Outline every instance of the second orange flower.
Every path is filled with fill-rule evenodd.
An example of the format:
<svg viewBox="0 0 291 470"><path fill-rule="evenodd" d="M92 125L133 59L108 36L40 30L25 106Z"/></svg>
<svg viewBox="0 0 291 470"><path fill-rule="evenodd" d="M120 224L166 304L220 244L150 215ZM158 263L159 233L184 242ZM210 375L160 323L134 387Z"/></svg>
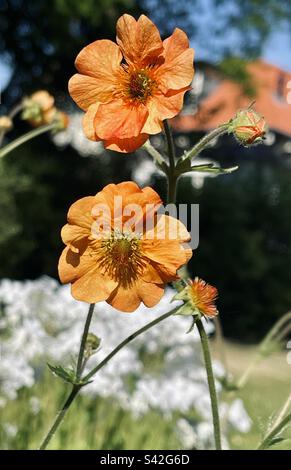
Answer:
<svg viewBox="0 0 291 470"><path fill-rule="evenodd" d="M185 242L191 238L185 227L178 219L157 213L161 201L157 193L149 187L141 189L133 182L125 182L116 185L110 184L94 196L85 197L72 205L68 213L68 223L62 228L62 238L66 246L59 261L59 273L62 283L72 283L72 295L78 300L93 303L105 300L118 310L129 312L134 311L142 302L149 307L156 305L162 297L166 283L177 279L177 270L192 257L192 251Z"/></svg>

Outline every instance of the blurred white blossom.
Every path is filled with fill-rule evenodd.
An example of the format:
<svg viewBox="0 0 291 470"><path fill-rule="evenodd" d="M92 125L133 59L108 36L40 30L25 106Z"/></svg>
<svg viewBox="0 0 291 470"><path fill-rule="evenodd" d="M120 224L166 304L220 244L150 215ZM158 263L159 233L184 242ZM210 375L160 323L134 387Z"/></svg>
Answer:
<svg viewBox="0 0 291 470"><path fill-rule="evenodd" d="M156 409L168 416L177 410L185 416L189 411L194 409L201 419L192 429L198 446L210 447L207 430L211 428L211 412L206 375L201 356L199 337L196 329L190 333L186 334L191 322L190 317L172 316L137 338L114 357L98 374L98 378L81 391L94 396L113 397L125 408L137 415L141 415L151 409ZM0 283L0 328L1 344L0 383L0 401L16 399L18 390L22 387L31 387L39 374L47 362L69 366L76 357L87 311L87 304L75 301L72 297L68 286L60 286L57 281L44 276L38 280L24 282L4 280ZM101 346L97 353L90 358L87 365L88 370L101 360L126 337L145 324L174 307L176 303L170 303L174 293L169 288L159 304L151 310L142 305L132 314L125 314L117 311L104 302L97 303L90 330L101 339ZM232 405L220 404L221 409L229 425L245 433L250 427L250 421L241 401L235 400ZM38 414L40 405L33 396L30 401L30 406L33 413ZM218 363L214 363L216 376L223 376L223 367ZM204 325L209 334L213 329L212 323L208 322ZM187 440L181 431L181 441L185 440L184 446L188 447ZM213 433L209 431L209 440L213 443ZM217 386L219 392L221 387L218 381ZM128 378L132 378L130 387Z"/></svg>
<svg viewBox="0 0 291 470"><path fill-rule="evenodd" d="M59 147L64 148L70 145L82 156L87 157L87 156L100 155L105 151L101 142L97 142L87 139L83 131L82 121L84 114L79 112L75 112L77 113L70 114L68 127L64 130L53 135L53 140L55 144Z"/></svg>

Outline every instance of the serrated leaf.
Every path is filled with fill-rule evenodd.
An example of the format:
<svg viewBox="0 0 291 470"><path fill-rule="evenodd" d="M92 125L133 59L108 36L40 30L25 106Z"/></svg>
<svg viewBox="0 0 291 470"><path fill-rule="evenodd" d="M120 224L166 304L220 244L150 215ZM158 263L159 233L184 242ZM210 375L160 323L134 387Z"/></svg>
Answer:
<svg viewBox="0 0 291 470"><path fill-rule="evenodd" d="M56 365L52 365L48 363L48 366L52 373L57 376L61 378L63 380L68 383L75 384L75 381L76 379L74 370L66 368L62 367L64 366Z"/></svg>
<svg viewBox="0 0 291 470"><path fill-rule="evenodd" d="M83 380L81 379L77 380L76 377L75 372L73 369L67 368L62 367L64 366L58 365L52 365L48 363L49 364L47 364L52 373L62 379L64 382L69 383L76 386L84 386L92 382L92 380Z"/></svg>

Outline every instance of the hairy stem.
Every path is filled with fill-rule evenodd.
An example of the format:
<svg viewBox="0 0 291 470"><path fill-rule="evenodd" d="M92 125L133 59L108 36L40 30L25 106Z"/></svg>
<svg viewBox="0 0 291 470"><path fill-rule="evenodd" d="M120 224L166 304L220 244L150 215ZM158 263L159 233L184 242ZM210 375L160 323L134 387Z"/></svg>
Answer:
<svg viewBox="0 0 291 470"><path fill-rule="evenodd" d="M183 159L183 160L195 158L198 154L200 154L202 150L206 148L212 140L225 134L228 130L228 126L227 124L223 124L217 128L207 134L190 150L185 155Z"/></svg>
<svg viewBox="0 0 291 470"><path fill-rule="evenodd" d="M23 109L23 104L21 101L20 103L14 106L9 113L8 116L11 120ZM2 145L2 143L5 136L6 132L7 131L4 130L0 131L0 148Z"/></svg>
<svg viewBox="0 0 291 470"><path fill-rule="evenodd" d="M221 436L220 425L217 396L214 377L210 352L207 334L206 333L202 322L199 318L196 322L200 337L204 358L207 375L211 404L213 422L214 436L216 450L221 450Z"/></svg>
<svg viewBox="0 0 291 470"><path fill-rule="evenodd" d="M175 147L172 133L169 125L167 119L164 122L164 129L167 142L168 155L169 159L169 166L167 174L168 182L167 204L174 204L176 201L177 179L175 168L176 168L175 155Z"/></svg>
<svg viewBox="0 0 291 470"><path fill-rule="evenodd" d="M75 386L73 386L72 390L58 414L54 422L43 441L40 446L38 450L45 450L55 433L59 426L62 422L67 412L78 393L81 387Z"/></svg>
<svg viewBox="0 0 291 470"><path fill-rule="evenodd" d="M86 342L88 335L91 322L94 311L95 304L90 304L89 309L84 328L83 334L81 340L80 348L78 357L76 373L76 377L77 381L80 379L82 371L84 359L84 355L86 344Z"/></svg>
<svg viewBox="0 0 291 470"><path fill-rule="evenodd" d="M165 319L176 313L179 307L177 307L172 310L164 314L152 321L147 324L129 336L124 340L115 348L94 368L84 377L82 379L85 383L89 380L101 369L124 347L140 335ZM44 439L39 449L44 451L58 428L62 422L66 414L79 392L83 385L74 385L71 392L57 416L53 424L48 433Z"/></svg>
<svg viewBox="0 0 291 470"><path fill-rule="evenodd" d="M88 381L102 368L124 347L132 341L137 337L154 326L175 313L178 309L178 307L162 315L156 319L149 323L144 326L128 337L124 340L107 356L94 368L83 378L84 381Z"/></svg>
<svg viewBox="0 0 291 470"><path fill-rule="evenodd" d="M11 152L18 147L28 141L42 134L54 129L56 126L55 122L50 124L46 125L32 130L11 142L5 146L0 150L0 158L4 157L6 155Z"/></svg>
<svg viewBox="0 0 291 470"><path fill-rule="evenodd" d="M160 167L164 167L162 166L166 163L163 157L151 144L149 140L143 145L143 147L153 159L156 164Z"/></svg>

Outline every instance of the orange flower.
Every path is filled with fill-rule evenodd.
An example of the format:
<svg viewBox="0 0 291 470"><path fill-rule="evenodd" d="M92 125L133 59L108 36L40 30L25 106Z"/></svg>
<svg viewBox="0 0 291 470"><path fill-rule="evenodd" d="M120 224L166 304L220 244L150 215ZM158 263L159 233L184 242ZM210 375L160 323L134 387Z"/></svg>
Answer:
<svg viewBox="0 0 291 470"><path fill-rule="evenodd" d="M266 133L267 129L267 125L263 117L252 109L248 109L239 111L234 119L230 121L229 132L233 132L238 141L244 145L247 146L254 144L260 143L264 137Z"/></svg>
<svg viewBox="0 0 291 470"><path fill-rule="evenodd" d="M174 300L184 300L185 302L183 306L179 309L178 314L185 315L203 315L207 317L213 317L217 315L218 311L215 304L218 294L217 289L196 276L195 281L189 280L187 285L182 291L175 295Z"/></svg>
<svg viewBox="0 0 291 470"><path fill-rule="evenodd" d="M73 76L69 82L69 91L72 97L79 107L86 111L83 122L84 132L89 139L96 141L104 141L104 147L122 152L128 152L133 151L142 145L147 139L149 134L156 134L162 131L163 127L162 121L178 114L182 107L184 94L188 90L194 74L193 64L194 50L189 48L189 42L185 33L177 28L170 37L162 42L158 29L145 15L141 15L137 22L132 16L125 14L118 19L117 26L117 45L109 40L98 40L85 47L77 56L75 64L80 73Z"/></svg>
<svg viewBox="0 0 291 470"><path fill-rule="evenodd" d="M158 303L163 294L166 283L177 279L177 270L191 258L192 252L185 243L190 237L184 225L176 219L166 215L157 215L157 209L162 203L157 193L149 187L141 189L133 182L125 182L116 185L111 183L94 196L85 197L72 205L68 213L68 223L62 228L62 238L66 246L59 260L59 274L62 283L72 283L72 296L78 300L93 303L105 300L119 311L132 312L143 302L147 307L152 307Z"/></svg>

